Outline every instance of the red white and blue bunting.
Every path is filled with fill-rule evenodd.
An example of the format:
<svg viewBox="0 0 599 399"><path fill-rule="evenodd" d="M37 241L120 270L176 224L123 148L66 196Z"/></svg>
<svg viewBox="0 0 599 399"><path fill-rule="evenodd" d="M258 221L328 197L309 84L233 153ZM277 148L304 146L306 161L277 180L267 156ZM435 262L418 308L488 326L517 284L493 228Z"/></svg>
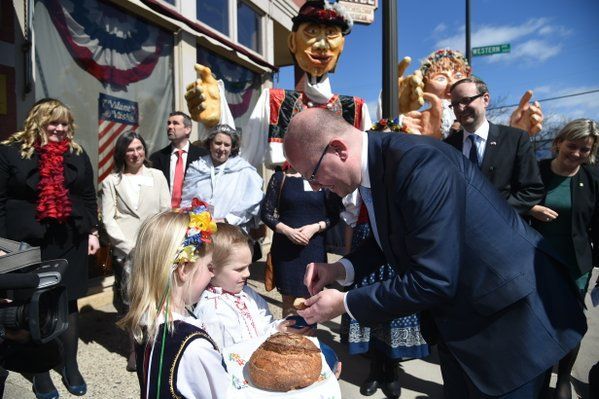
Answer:
<svg viewBox="0 0 599 399"><path fill-rule="evenodd" d="M163 51L171 49L172 37L165 31L126 13L115 7L98 0L44 0L52 20L65 45L78 65L104 84L123 86L142 80L150 76Z"/></svg>

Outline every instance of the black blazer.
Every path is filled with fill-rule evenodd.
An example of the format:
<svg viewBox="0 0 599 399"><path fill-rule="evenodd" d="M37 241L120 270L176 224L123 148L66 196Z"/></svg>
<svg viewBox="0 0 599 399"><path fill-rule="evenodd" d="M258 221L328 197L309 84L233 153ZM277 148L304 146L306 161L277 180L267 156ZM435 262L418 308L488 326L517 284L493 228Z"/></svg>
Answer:
<svg viewBox="0 0 599 399"><path fill-rule="evenodd" d="M476 387L485 394L499 396L521 386L549 368L578 344L586 328L582 306L572 282L564 276L565 268L541 236L524 221L468 159L446 145L428 137L369 133L368 166L376 224L381 243L380 248L372 236L346 258L354 265L355 281L376 270L379 264L390 263L398 273L396 277L383 282L350 290L346 295L347 309L356 320L367 325L426 310L430 311L442 339Z"/></svg>
<svg viewBox="0 0 599 399"><path fill-rule="evenodd" d="M530 208L542 200L544 187L541 180L535 155L527 133L521 130L506 126L489 123L489 133L486 145L485 154L480 168L483 173L500 192L503 197L522 215L526 214ZM457 149L461 152L463 145L463 129L447 137L444 141Z"/></svg>
<svg viewBox="0 0 599 399"><path fill-rule="evenodd" d="M162 171L166 178L169 188L171 188L170 175L170 161L172 150L171 144L155 152L150 156L151 166ZM190 143L185 169L185 173L192 162L209 153L207 149L194 145Z"/></svg>
<svg viewBox="0 0 599 399"><path fill-rule="evenodd" d="M18 241L24 241L34 245L39 245L39 241L43 238L46 231L46 225L39 222L35 219L38 194L39 172L38 168L39 156L35 152L30 159L23 159L20 154L20 143L13 143L9 145L0 145L0 236L5 237ZM81 235L86 235L98 225L96 195L92 167L88 156L84 151L79 155L69 152L64 155L65 184L69 192L72 208L71 218L77 231Z"/></svg>
<svg viewBox="0 0 599 399"><path fill-rule="evenodd" d="M572 218L571 222L572 238L578 267L580 270L581 275L591 270L593 266L599 264L599 167L588 165L582 165L579 171L571 180ZM551 159L539 161L539 168L543 182L548 182L552 174L550 167ZM532 218L532 223L533 227L542 224L542 222ZM544 204L546 192L541 203Z"/></svg>

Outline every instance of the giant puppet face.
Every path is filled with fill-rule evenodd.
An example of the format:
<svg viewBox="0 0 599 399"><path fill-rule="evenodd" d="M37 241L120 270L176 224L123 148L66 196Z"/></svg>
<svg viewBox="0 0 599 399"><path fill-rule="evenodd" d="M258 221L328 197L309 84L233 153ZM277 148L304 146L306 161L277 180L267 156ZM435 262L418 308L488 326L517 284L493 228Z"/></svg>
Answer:
<svg viewBox="0 0 599 399"><path fill-rule="evenodd" d="M313 76L319 77L333 70L343 49L345 38L340 27L333 25L321 24L310 22L305 22L300 24L297 30L290 33L288 41L289 50L293 54L298 65L305 72Z"/></svg>
<svg viewBox="0 0 599 399"><path fill-rule="evenodd" d="M451 95L449 90L452 84L471 75L471 69L463 55L457 51L451 50L438 50L429 55L423 62L420 67L422 73L424 85L424 92L431 93L442 99L451 100Z"/></svg>

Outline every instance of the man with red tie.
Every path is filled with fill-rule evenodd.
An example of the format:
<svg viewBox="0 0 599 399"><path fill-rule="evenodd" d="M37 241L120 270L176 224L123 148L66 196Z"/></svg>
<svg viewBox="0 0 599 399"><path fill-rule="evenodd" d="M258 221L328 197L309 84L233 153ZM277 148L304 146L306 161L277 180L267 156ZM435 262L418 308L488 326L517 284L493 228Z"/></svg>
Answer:
<svg viewBox="0 0 599 399"><path fill-rule="evenodd" d="M192 128L191 118L183 112L179 111L170 113L167 124L167 133L170 144L160 150L153 153L150 157L153 167L162 171L167 179L171 195L171 204L172 208L178 208L180 204L183 184L185 173L189 164L204 155L208 154L207 150L193 145L189 142L189 138Z"/></svg>

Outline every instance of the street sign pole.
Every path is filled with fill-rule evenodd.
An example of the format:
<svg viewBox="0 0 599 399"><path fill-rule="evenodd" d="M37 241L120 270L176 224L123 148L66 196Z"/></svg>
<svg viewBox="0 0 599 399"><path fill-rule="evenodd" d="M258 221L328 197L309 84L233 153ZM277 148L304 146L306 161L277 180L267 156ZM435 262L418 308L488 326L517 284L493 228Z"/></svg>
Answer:
<svg viewBox="0 0 599 399"><path fill-rule="evenodd" d="M466 46L466 58L468 62L469 65L471 65L471 59L472 55L471 50L471 45L470 22L470 0L466 0L466 14L465 18L466 18L465 24Z"/></svg>
<svg viewBox="0 0 599 399"><path fill-rule="evenodd" d="M398 88L397 84L398 80L397 70L398 60L397 16L397 1L393 0L383 1L382 15L383 19L383 58L382 71L383 75L382 84L382 117L390 119L394 118L399 113L398 98Z"/></svg>

